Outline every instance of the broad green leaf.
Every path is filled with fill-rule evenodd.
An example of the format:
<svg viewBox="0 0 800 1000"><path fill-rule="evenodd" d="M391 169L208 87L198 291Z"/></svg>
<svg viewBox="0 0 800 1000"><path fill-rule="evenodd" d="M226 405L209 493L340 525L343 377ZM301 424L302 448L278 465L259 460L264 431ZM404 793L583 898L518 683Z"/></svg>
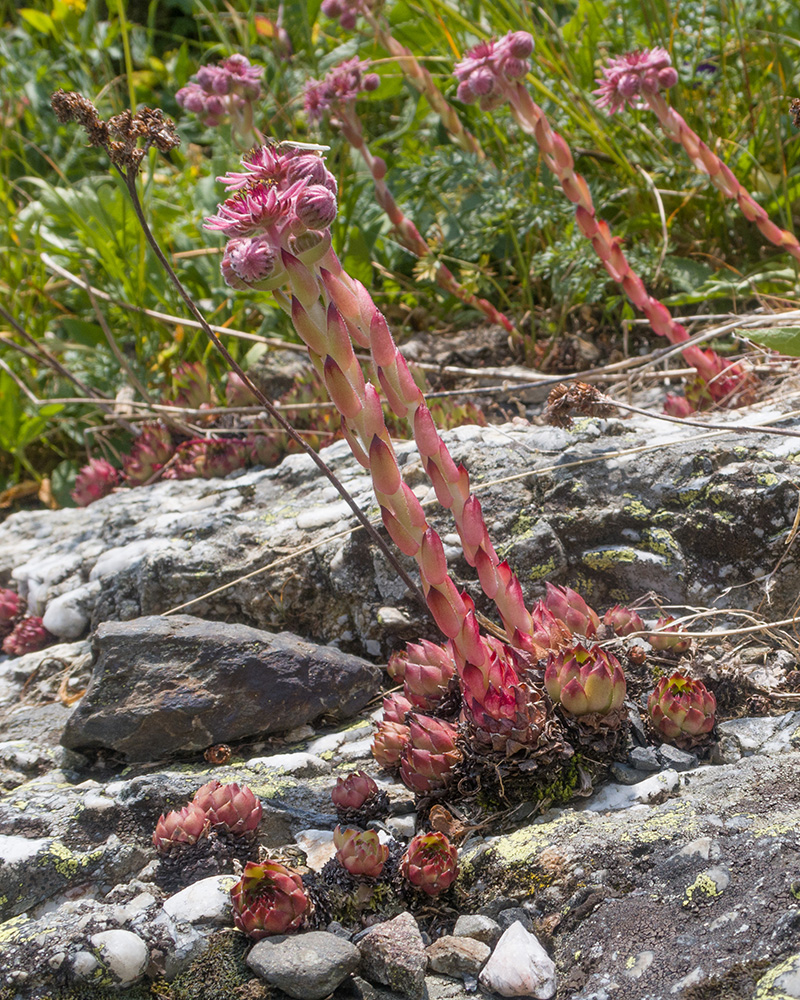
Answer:
<svg viewBox="0 0 800 1000"><path fill-rule="evenodd" d="M793 357L800 357L800 327L777 327L746 332L748 338L758 344L764 346L781 354Z"/></svg>
<svg viewBox="0 0 800 1000"><path fill-rule="evenodd" d="M17 13L36 30L42 33L48 34L52 34L54 30L54 23L52 18L43 12L28 8L22 8Z"/></svg>

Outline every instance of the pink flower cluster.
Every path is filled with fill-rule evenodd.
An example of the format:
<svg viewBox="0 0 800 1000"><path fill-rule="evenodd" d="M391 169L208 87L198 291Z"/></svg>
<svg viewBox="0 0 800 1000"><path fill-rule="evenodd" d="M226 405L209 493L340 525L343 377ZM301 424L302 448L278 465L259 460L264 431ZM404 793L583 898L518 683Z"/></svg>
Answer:
<svg viewBox="0 0 800 1000"><path fill-rule="evenodd" d="M304 107L310 121L320 121L335 105L353 103L361 92L375 90L379 84L379 76L374 73L366 73L370 63L354 57L333 68L322 80L308 80L304 92Z"/></svg>
<svg viewBox="0 0 800 1000"><path fill-rule="evenodd" d="M287 267L296 256L306 264L319 259L330 246L329 227L337 215L336 182L319 155L294 147L283 150L276 146L263 146L249 152L241 162L245 171L229 173L219 179L234 193L219 206L218 213L205 221L205 228L218 231L229 237L221 263L222 276L229 286L238 289L271 289L281 283Z"/></svg>
<svg viewBox="0 0 800 1000"><path fill-rule="evenodd" d="M673 86L678 80L678 73L671 64L671 58L665 49L657 47L650 50L632 52L610 60L602 69L603 79L598 79L599 88L593 92L598 98L597 103L598 107L607 107L612 114L622 109L627 102L633 107L643 104L641 94L653 94Z"/></svg>
<svg viewBox="0 0 800 1000"><path fill-rule="evenodd" d="M261 96L261 79L263 68L251 65L248 59L240 54L233 54L218 64L202 67L188 85L177 92L176 99L181 107L197 115L207 126L218 126L231 112L239 112Z"/></svg>
<svg viewBox="0 0 800 1000"><path fill-rule="evenodd" d="M352 30L356 25L357 17L375 5L376 0L323 0L321 7L322 12L331 19L338 19L341 27L347 30Z"/></svg>
<svg viewBox="0 0 800 1000"><path fill-rule="evenodd" d="M458 82L457 99L468 104L478 101L482 110L491 110L503 104L507 97L504 88L525 76L530 69L530 57L534 48L534 41L529 33L522 31L508 33L501 39L478 43L454 68L454 74Z"/></svg>

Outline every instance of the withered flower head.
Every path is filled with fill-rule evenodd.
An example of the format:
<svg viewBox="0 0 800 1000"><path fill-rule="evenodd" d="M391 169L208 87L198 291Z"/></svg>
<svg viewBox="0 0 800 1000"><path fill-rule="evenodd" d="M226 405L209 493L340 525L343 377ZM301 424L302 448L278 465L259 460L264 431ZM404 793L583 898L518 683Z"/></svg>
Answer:
<svg viewBox="0 0 800 1000"><path fill-rule="evenodd" d="M180 141L173 122L164 116L162 110L145 107L135 113L128 110L105 121L100 118L96 108L91 101L79 93L59 90L51 96L51 105L59 122L64 123L75 121L85 129L90 145L105 149L114 165L123 170L131 168L136 171L151 145L164 154L179 145Z"/></svg>
<svg viewBox="0 0 800 1000"><path fill-rule="evenodd" d="M562 383L554 387L549 396L545 414L547 422L556 426L569 427L572 421L570 411L574 410L587 416L607 416L614 412L614 405L610 399L593 386L580 382L575 382L569 385Z"/></svg>

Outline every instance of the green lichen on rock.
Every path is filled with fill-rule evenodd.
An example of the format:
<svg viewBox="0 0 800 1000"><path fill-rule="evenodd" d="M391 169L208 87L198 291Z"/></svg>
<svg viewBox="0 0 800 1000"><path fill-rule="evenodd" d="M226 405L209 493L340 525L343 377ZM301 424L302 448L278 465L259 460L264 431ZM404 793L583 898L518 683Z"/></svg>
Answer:
<svg viewBox="0 0 800 1000"><path fill-rule="evenodd" d="M787 993L784 985L788 986L788 982L800 978L800 952L783 961L771 969L758 981L752 1000L795 1000L797 992Z"/></svg>

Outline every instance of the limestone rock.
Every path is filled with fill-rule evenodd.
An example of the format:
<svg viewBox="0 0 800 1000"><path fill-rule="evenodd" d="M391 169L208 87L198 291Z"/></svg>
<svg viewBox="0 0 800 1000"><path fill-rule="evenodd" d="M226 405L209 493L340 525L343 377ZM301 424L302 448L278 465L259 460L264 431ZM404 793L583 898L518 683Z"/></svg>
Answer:
<svg viewBox="0 0 800 1000"><path fill-rule="evenodd" d="M135 983L144 973L147 966L149 954L147 946L139 936L130 931L118 929L98 933L92 936L91 943L99 952L101 961L122 987Z"/></svg>
<svg viewBox="0 0 800 1000"><path fill-rule="evenodd" d="M405 912L391 920L370 929L357 942L361 957L360 973L368 981L388 986L394 991L412 1000L421 1000L425 995L425 973L427 965L427 953L417 924L411 913Z"/></svg>
<svg viewBox="0 0 800 1000"><path fill-rule="evenodd" d="M335 990L340 983L358 967L360 957L358 949L351 943L336 935L321 931L314 931L303 934L274 936L257 942L247 956L247 964L258 976L297 1000L321 1000Z"/></svg>
<svg viewBox="0 0 800 1000"><path fill-rule="evenodd" d="M534 935L525 929L520 922L515 922L504 933L479 977L479 984L486 990L508 997L532 997L536 1000L548 1000L556 993L556 976L555 965Z"/></svg>
<svg viewBox="0 0 800 1000"><path fill-rule="evenodd" d="M370 663L329 647L316 646L288 633L271 634L241 625L208 622L188 616L142 618L127 622L107 622L98 628L94 638L95 662L89 689L67 723L61 743L71 750L111 748L133 762L203 750L211 745L279 731L331 712L343 719L362 708L379 688L379 669Z"/></svg>

